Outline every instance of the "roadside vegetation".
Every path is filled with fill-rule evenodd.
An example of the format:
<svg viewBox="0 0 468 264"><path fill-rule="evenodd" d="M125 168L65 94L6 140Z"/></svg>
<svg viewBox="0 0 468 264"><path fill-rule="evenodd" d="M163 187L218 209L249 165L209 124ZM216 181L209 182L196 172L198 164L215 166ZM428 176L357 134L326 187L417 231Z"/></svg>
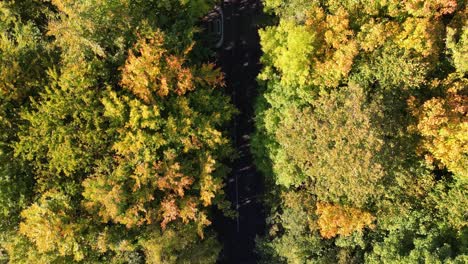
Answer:
<svg viewBox="0 0 468 264"><path fill-rule="evenodd" d="M257 101L256 131L253 144L258 166L266 177L268 193L265 199L270 211L268 235L257 242L265 263L466 263L468 259L468 188L468 90L467 86L468 54L468 21L465 1L412 0L404 1L301 1L264 0L265 11L278 16L278 23L260 30L263 70L259 77L263 95Z"/></svg>

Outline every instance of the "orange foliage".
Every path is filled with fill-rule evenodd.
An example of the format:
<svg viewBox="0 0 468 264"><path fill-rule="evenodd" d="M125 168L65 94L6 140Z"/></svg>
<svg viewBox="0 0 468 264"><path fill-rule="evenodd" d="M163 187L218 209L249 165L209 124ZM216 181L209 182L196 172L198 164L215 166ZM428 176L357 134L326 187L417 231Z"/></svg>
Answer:
<svg viewBox="0 0 468 264"><path fill-rule="evenodd" d="M163 191L168 190L172 191L179 196L182 197L184 196L184 190L189 188L193 183L194 179L188 176L186 176L179 172L180 168L180 164L176 163L169 165L164 165L161 163L157 163L159 164L155 164L155 169L159 172L163 172L163 176L158 178L157 183L158 188Z"/></svg>
<svg viewBox="0 0 468 264"><path fill-rule="evenodd" d="M182 200L178 199L176 202L176 197L172 195L168 195L161 203L160 213L161 213L163 220L161 224L162 229L165 229L168 223L177 219L177 218L181 218L183 223L187 223L192 220L192 221L197 220L197 212L198 214L197 204L194 198L192 197Z"/></svg>
<svg viewBox="0 0 468 264"><path fill-rule="evenodd" d="M131 91L138 97L147 103L154 101L156 95L160 97L168 96L172 92L178 95L182 95L187 92L195 89L193 73L191 69L184 66L185 58L181 56L170 55L164 47L164 35L160 32L156 32L151 38L145 39L140 39L135 46L136 53L130 49L128 58L123 69L121 85Z"/></svg>
<svg viewBox="0 0 468 264"><path fill-rule="evenodd" d="M174 198L169 197L169 198L164 199L161 203L161 211L163 219L164 220L161 222L161 226L164 230L166 227L167 223L172 222L170 221L176 220L179 215L179 209Z"/></svg>

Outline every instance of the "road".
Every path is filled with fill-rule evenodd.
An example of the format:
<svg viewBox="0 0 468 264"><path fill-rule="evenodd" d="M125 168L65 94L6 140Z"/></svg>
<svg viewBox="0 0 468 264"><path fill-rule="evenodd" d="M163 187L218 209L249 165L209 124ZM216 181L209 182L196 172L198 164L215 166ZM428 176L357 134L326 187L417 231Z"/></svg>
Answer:
<svg viewBox="0 0 468 264"><path fill-rule="evenodd" d="M233 102L240 112L233 122L231 131L233 141L239 153L239 158L231 165L232 171L227 182L225 189L228 198L232 203L234 208L238 207L238 219L227 219L218 212L215 216L214 227L219 235L219 239L224 245L218 262L241 264L256 263L258 259L254 252L255 246L255 236L264 234L265 226L265 214L260 198L264 190L262 176L255 168L250 150L250 136L254 130L254 107L257 90L256 77L260 69L259 59L261 54L257 26L254 20L262 14L260 0L227 0L223 3L224 21L224 43L218 54L220 66L226 75L227 92L231 94Z"/></svg>

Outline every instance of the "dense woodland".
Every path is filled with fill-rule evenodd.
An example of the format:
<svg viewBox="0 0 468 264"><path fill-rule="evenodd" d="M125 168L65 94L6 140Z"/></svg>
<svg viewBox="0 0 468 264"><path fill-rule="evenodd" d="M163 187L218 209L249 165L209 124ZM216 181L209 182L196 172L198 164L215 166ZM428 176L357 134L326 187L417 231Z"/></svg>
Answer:
<svg viewBox="0 0 468 264"><path fill-rule="evenodd" d="M233 150L223 129L235 111L220 88L224 85L223 74L209 62L194 40L199 19L213 7L214 0L185 1L132 1L128 0L102 1L53 0L49 1L0 1L0 151L0 231L1 257L11 263L145 263L214 263L221 247L210 228L210 207L216 206L230 213L228 204L223 197L222 185L227 169L222 162L232 155Z"/></svg>
<svg viewBox="0 0 468 264"><path fill-rule="evenodd" d="M237 155L227 131L237 111L224 91L224 74L214 63L213 52L200 39L200 20L219 1L211 0L0 0L0 263L215 263L222 246L212 226L214 207L230 218L236 214L224 193L230 160ZM272 18L259 32L263 53L255 120L257 128L252 142L256 165L263 173L266 191L263 199L268 215L266 236L257 238L257 251L262 263L468 263L468 14L464 0L263 0L264 9Z"/></svg>
<svg viewBox="0 0 468 264"><path fill-rule="evenodd" d="M268 187L266 201L270 210L268 236L257 241L267 263L468 263L468 115L468 21L465 1L445 0L348 0L301 1L264 0L265 10L277 17L277 23L260 31L264 68L259 77L263 92L257 103L256 131L254 148L258 165L265 174Z"/></svg>

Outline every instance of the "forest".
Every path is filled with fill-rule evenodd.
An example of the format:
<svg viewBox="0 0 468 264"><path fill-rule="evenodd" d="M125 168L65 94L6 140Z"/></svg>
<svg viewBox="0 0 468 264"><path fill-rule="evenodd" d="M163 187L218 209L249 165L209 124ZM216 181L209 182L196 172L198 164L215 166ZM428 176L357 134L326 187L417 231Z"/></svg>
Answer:
<svg viewBox="0 0 468 264"><path fill-rule="evenodd" d="M468 57L468 27L465 1L414 0L402 1L382 0L344 1L338 0L316 1L287 1L265 0L265 10L277 16L277 24L260 30L263 69L259 77L263 90L257 104L256 117L257 130L254 142L257 164L265 175L268 192L266 200L270 213L267 236L258 241L266 263L468 263L468 188L468 92L467 85Z"/></svg>
<svg viewBox="0 0 468 264"><path fill-rule="evenodd" d="M254 131L249 137L253 161L263 185L257 196L266 217L264 228L246 238L256 243L252 251L255 257L241 262L227 259L229 249L216 224L221 219L239 219L239 204L229 196L234 162L242 156L232 136L237 116L244 112L229 93L232 82L228 72L223 72L217 49L205 43L201 21L215 6L223 6L225 1L209 0L2 0L0 4L0 263L157 263L165 264L188 263L294 263L350 264L355 263L468 263L468 13L465 0L257 0L262 7L264 16L252 30L259 36L260 72L255 80ZM228 30L225 22L225 35L234 34L235 24Z"/></svg>

